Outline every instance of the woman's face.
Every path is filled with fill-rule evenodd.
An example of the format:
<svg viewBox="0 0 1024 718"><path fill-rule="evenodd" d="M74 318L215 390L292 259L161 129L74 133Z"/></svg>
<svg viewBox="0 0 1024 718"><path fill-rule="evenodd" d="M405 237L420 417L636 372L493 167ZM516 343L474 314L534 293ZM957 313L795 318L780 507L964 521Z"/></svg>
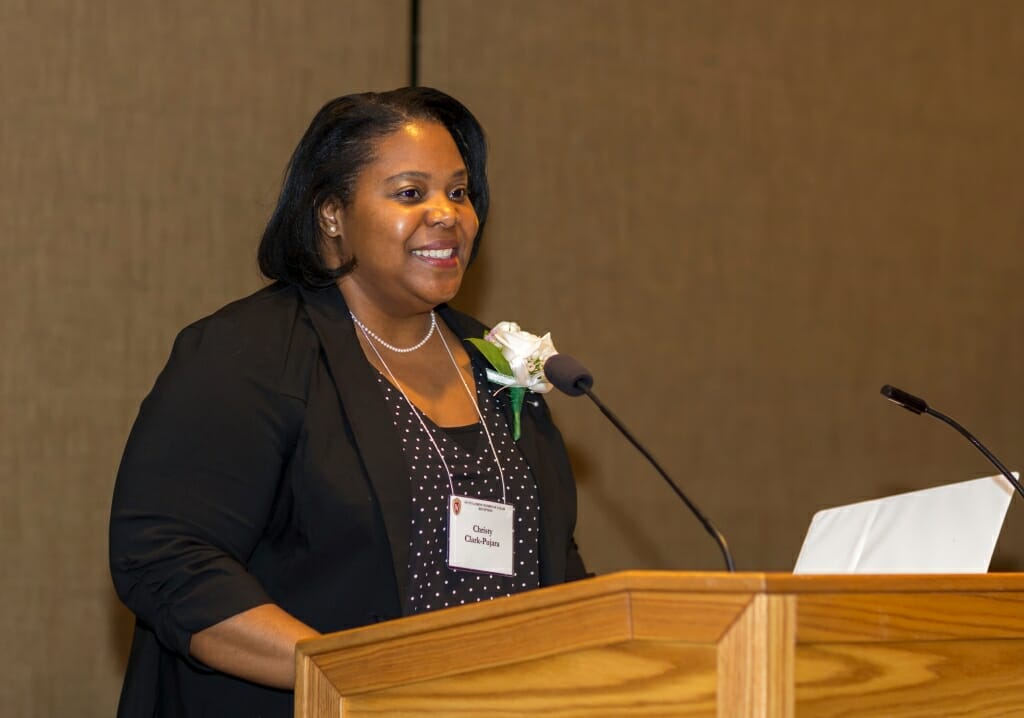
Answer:
<svg viewBox="0 0 1024 718"><path fill-rule="evenodd" d="M329 238L340 238L340 259L356 256L358 265L338 282L349 303L371 301L377 309L396 316L426 311L454 297L460 286L478 228L478 219L468 197L468 179L465 163L445 126L431 121L411 121L378 142L374 160L358 175L351 200L346 207L329 201L321 211L321 226L329 240L326 246L339 245Z"/></svg>

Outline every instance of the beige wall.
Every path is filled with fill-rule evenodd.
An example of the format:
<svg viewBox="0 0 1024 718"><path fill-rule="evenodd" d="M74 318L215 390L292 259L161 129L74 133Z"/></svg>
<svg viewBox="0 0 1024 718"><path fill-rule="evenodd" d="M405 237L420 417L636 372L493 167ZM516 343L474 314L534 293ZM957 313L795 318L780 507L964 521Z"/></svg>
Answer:
<svg viewBox="0 0 1024 718"><path fill-rule="evenodd" d="M422 82L451 90L479 113L491 137L494 210L485 249L460 302L490 322L508 318L554 332L558 346L591 364L599 391L724 530L743 569L787 569L816 508L988 473L986 462L948 429L889 406L876 393L885 381L903 385L963 420L1011 464L1024 456L1024 373L1018 368L1024 312L1016 287L1024 269L1019 169L1024 163L1024 99L1017 88L1024 61L1024 6L1011 2L804 2L607 0L489 2L423 0ZM0 704L11 716L112 715L131 621L108 585L105 526L114 471L133 416L181 325L260 285L253 250L291 148L318 104L341 92L396 86L406 79L407 2L309 1L266 3L81 3L49 0L0 7L0 243L7 279L1 284L0 523L3 662L0 666ZM654 475L583 400L553 399L581 477L580 539L592 567L715 568L715 549ZM1024 568L1024 518L1012 510L996 561L1003 570Z"/></svg>
<svg viewBox="0 0 1024 718"><path fill-rule="evenodd" d="M884 382L906 387L961 419L1008 461L1024 462L1024 372L1019 368L1024 329L1021 169L1024 164L1024 99L1018 88L1024 63L1024 6L1018 3L928 1L891 3L724 0L682 3L675 0L478 3L468 0L425 0L422 78L459 94L484 118L493 145L494 225L464 301L489 322L509 318L554 332L559 347L588 361L598 378L596 388L729 536L741 568L790 569L808 522L817 508L988 474L987 462L950 429L899 410L877 394ZM714 547L670 492L585 400L561 399L554 408L575 451L581 487L580 539L592 565L601 570L635 567L713 568L722 565ZM1012 512L996 565L1024 568L1024 519Z"/></svg>
<svg viewBox="0 0 1024 718"><path fill-rule="evenodd" d="M0 451L0 530L3 657L0 661L0 714L12 716L112 716L130 636L130 617L114 596L106 566L106 528L113 477L130 424L180 326L261 285L253 247L272 205L288 155L311 116L324 100L347 91L402 84L407 74L407 3L307 0L268 3L123 1L92 3L46 0L3 4L0 15L0 233L5 282L0 283L3 352Z"/></svg>

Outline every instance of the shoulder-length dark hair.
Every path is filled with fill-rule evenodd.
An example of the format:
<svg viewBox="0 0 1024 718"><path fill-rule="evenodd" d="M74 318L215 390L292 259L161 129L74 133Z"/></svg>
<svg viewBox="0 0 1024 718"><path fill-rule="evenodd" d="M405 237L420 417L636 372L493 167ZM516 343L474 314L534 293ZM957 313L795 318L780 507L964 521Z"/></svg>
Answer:
<svg viewBox="0 0 1024 718"><path fill-rule="evenodd" d="M406 87L387 92L353 94L331 100L318 111L291 157L276 207L267 225L258 249L259 268L269 278L311 288L327 287L354 267L354 257L337 268L328 267L322 255L319 211L325 202L335 197L345 207L351 202L358 174L373 159L377 142L411 119L439 122L449 131L467 168L469 199L478 217L479 227L469 262L476 257L489 206L489 188L486 173L486 143L482 127L469 110L454 98L438 90L424 87Z"/></svg>

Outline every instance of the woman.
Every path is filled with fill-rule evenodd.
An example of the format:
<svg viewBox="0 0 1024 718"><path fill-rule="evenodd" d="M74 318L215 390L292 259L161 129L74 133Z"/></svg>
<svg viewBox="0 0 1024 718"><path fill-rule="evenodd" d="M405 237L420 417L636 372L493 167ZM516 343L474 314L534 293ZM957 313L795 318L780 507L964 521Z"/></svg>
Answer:
<svg viewBox="0 0 1024 718"><path fill-rule="evenodd" d="M131 431L114 492L110 537L112 575L119 595L138 618L119 712L121 716L291 715L295 643L318 634L581 578L586 573L572 537L576 511L575 488L564 447L543 400L525 402L520 439L511 439L506 394L488 391L481 357L464 339L483 335L483 325L447 307L477 251L489 204L483 131L467 109L446 94L426 87L340 97L321 108L293 154L280 198L258 250L261 269L275 283L184 329ZM512 571L449 561L446 531L456 496L511 507L514 540L507 558Z"/></svg>

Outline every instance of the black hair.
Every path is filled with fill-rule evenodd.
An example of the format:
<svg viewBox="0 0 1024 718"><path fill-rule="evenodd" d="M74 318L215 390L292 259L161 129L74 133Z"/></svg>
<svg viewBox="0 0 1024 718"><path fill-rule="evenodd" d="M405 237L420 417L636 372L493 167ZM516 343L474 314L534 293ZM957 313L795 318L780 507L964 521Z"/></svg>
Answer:
<svg viewBox="0 0 1024 718"><path fill-rule="evenodd" d="M351 94L329 101L316 114L291 157L276 207L266 226L258 251L259 270L269 278L311 288L327 287L355 267L355 256L334 269L327 265L321 253L322 241L319 219L321 205L335 197L343 207L350 203L359 173L373 160L378 141L412 119L439 122L449 131L467 168L468 176L468 197L478 217L479 225L470 260L477 254L489 206L489 188L486 173L486 144L483 129L471 112L456 99L438 90L425 87L405 87L386 92Z"/></svg>

